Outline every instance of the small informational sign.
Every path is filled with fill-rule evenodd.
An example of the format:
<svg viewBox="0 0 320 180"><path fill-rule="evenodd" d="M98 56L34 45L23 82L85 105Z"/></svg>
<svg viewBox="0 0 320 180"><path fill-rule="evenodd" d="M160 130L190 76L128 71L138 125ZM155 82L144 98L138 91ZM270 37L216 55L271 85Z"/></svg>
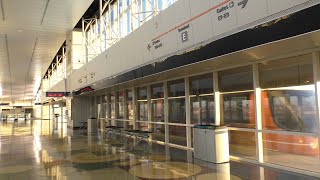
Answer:
<svg viewBox="0 0 320 180"><path fill-rule="evenodd" d="M182 42L184 42L188 41L188 31L184 31L186 32L181 33Z"/></svg>

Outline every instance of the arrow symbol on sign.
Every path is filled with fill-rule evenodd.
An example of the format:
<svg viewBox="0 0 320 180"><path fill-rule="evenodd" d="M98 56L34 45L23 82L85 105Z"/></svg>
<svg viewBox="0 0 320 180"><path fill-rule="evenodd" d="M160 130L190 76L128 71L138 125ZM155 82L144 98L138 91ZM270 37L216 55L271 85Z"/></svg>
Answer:
<svg viewBox="0 0 320 180"><path fill-rule="evenodd" d="M238 4L238 6L241 6L242 5L241 9L242 7L242 9L245 8L248 2L248 0L241 0Z"/></svg>

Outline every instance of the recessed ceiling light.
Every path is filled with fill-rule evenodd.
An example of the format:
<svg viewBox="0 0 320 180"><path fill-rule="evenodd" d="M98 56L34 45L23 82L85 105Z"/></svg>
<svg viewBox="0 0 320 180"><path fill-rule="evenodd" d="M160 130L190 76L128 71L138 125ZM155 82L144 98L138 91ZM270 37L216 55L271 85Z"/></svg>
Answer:
<svg viewBox="0 0 320 180"><path fill-rule="evenodd" d="M21 29L16 30L19 32L23 32L23 30Z"/></svg>

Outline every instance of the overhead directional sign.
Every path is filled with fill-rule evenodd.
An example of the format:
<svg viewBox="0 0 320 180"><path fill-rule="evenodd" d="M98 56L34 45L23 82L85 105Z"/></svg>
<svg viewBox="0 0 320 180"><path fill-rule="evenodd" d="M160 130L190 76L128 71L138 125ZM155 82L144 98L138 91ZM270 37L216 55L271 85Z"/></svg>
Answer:
<svg viewBox="0 0 320 180"><path fill-rule="evenodd" d="M242 9L245 8L248 2L248 0L241 0L238 4L238 6L243 6L241 7Z"/></svg>

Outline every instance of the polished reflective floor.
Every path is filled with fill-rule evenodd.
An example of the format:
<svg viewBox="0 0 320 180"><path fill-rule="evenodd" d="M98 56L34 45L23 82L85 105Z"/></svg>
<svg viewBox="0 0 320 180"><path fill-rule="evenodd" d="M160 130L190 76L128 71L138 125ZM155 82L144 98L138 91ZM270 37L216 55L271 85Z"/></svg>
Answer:
<svg viewBox="0 0 320 180"><path fill-rule="evenodd" d="M192 152L162 145L149 143L132 139L126 139L121 135L106 135L101 133L88 135L82 130L68 131L66 127L66 123L59 123L55 124L48 120L35 120L31 122L27 121L1 123L0 130L0 180L16 180L20 179L24 180L53 179L65 180L74 179L78 180L105 179L111 180L116 179L122 180L157 179L217 180L260 179L283 179L294 180L319 179L313 177L275 169L262 167L252 164L231 161L230 163L221 164L217 165L194 160Z"/></svg>

